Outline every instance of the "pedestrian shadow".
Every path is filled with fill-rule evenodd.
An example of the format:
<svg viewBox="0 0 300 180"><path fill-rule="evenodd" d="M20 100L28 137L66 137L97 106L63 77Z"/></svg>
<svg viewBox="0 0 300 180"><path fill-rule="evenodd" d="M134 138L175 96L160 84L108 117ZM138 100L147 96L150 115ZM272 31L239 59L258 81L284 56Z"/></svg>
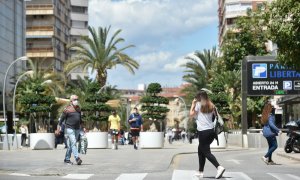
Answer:
<svg viewBox="0 0 300 180"><path fill-rule="evenodd" d="M283 165L281 164L278 163L274 164L270 164L267 166L274 166Z"/></svg>
<svg viewBox="0 0 300 180"><path fill-rule="evenodd" d="M95 164L89 164L85 163L80 165L81 166L90 166ZM76 164L75 163L75 165L76 165Z"/></svg>

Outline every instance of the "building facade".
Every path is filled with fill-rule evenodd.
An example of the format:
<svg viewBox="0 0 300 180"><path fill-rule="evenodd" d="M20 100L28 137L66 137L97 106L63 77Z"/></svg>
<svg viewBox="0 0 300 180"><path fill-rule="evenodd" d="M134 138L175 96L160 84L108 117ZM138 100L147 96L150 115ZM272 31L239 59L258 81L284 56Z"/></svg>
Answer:
<svg viewBox="0 0 300 180"><path fill-rule="evenodd" d="M1 0L0 3L0 89L1 93L0 111L3 112L3 101L2 97L4 81L5 74L10 64L16 59L21 57L25 55L25 4L24 0ZM10 83L14 81L14 77L25 67L25 62L19 62L14 64L10 70L8 74L6 85L6 90L5 94L7 95L11 92L13 88L13 84ZM7 106L8 111L12 109L11 106Z"/></svg>
<svg viewBox="0 0 300 180"><path fill-rule="evenodd" d="M78 42L82 42L81 40L81 36L88 36L89 32L88 31L88 5L89 1L87 0L71 0L71 12L70 16L71 20L71 30L70 28L71 43ZM81 69L77 69L71 72L71 79L76 80L78 75L79 76L83 78L85 76L87 76L87 73L83 73ZM71 50L70 51L71 58L73 56L75 52Z"/></svg>
<svg viewBox="0 0 300 180"><path fill-rule="evenodd" d="M186 125L186 121L188 118L189 109L186 107L190 105L185 104L184 98L185 94L181 91L189 84L183 84L183 85L176 87L164 87L163 86L162 91L159 95L165 97L169 99L169 103L167 106L170 110L167 114L165 125L167 127L184 128ZM135 106L139 109L140 109L142 105L140 102L141 98L145 95L146 91L145 87L147 87L143 84L139 85L139 89L119 89L122 95L122 98L126 100L125 104L128 104L129 110L130 113L132 111Z"/></svg>
<svg viewBox="0 0 300 180"><path fill-rule="evenodd" d="M62 71L64 63L69 59L69 54L67 46L70 42L70 29L71 25L70 16L70 0L32 0L26 2L26 55L31 59L38 62L41 68L48 68L50 67L57 71Z"/></svg>
<svg viewBox="0 0 300 180"><path fill-rule="evenodd" d="M247 14L248 9L252 9L254 10L258 8L264 4L264 3L271 2L271 0L218 0L218 8L219 28L218 38L219 40L219 46L222 46L223 39L229 29L233 29L236 19L241 16L246 16Z"/></svg>

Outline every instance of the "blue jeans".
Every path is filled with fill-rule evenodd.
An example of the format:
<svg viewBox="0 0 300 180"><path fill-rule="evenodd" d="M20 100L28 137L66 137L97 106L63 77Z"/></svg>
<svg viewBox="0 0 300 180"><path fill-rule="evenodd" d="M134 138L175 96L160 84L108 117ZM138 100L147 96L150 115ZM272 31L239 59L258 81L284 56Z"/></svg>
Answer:
<svg viewBox="0 0 300 180"><path fill-rule="evenodd" d="M66 128L65 131L65 137L67 145L67 149L65 157L65 160L70 160L72 151L73 153L73 154L76 160L78 157L78 150L76 144L77 140L79 136L80 129L76 129L76 130L70 128Z"/></svg>
<svg viewBox="0 0 300 180"><path fill-rule="evenodd" d="M276 150L278 146L277 143L276 136L272 136L274 137L268 137L266 138L268 142L269 148L267 154L264 156L269 159L269 162L272 161L272 153Z"/></svg>

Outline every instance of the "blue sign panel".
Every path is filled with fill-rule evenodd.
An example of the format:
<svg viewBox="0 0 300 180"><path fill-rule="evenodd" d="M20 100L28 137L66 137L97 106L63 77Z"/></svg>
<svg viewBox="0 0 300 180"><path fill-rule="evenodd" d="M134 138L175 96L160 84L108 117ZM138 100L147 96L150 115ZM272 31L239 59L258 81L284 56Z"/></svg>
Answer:
<svg viewBox="0 0 300 180"><path fill-rule="evenodd" d="M280 65L277 61L273 60L251 60L247 62L247 91L248 95L289 95L300 94L300 72L284 66Z"/></svg>

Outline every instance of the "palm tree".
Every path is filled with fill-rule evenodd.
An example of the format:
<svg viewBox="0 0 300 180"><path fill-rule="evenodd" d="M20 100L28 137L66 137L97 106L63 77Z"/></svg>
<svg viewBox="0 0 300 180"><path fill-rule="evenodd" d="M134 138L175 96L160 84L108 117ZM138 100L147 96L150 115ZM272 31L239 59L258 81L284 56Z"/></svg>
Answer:
<svg viewBox="0 0 300 180"><path fill-rule="evenodd" d="M182 77L185 81L190 83L200 89L207 86L208 80L211 79L212 75L211 69L212 69L213 64L217 59L218 55L216 49L215 45L211 50L207 50L205 49L202 51L196 51L193 55L196 57L188 56L184 59L186 59L189 61L185 64L181 66L188 68L184 71L188 74L186 74Z"/></svg>
<svg viewBox="0 0 300 180"><path fill-rule="evenodd" d="M208 50L204 49L203 51L197 51L192 55L194 56L187 56L185 59L189 60L186 64L181 65L187 69L183 72L187 73L183 76L183 80L191 84L191 86L188 86L182 91L187 94L186 98L187 102L191 102L194 97L195 93L200 89L203 88L207 88L214 72L213 66L217 61L218 55L215 45L213 48Z"/></svg>
<svg viewBox="0 0 300 180"><path fill-rule="evenodd" d="M40 65L44 63L45 59L44 60L40 60L36 61L29 60L29 65L28 70L22 73L21 75L24 74L24 78L21 80L19 86L18 84L16 98L17 99L20 97L25 94L32 93L33 89L31 88L37 85L43 85L45 88L45 95L52 95L56 97L57 97L64 93L65 89L64 86L65 88L66 79L63 73L55 72L52 69L50 65L48 69L42 69Z"/></svg>
<svg viewBox="0 0 300 180"><path fill-rule="evenodd" d="M18 109L26 116L30 118L31 126L30 125L31 132L43 131L47 131L46 127L50 124L49 117L49 113L53 110L53 106L51 106L55 104L55 97L53 96L58 96L64 92L64 87L65 81L64 75L61 73L54 72L51 67L44 69L40 66L45 60L41 60L35 61L29 60L29 66L27 71L22 74L24 77L17 88L16 99L18 103L17 109ZM34 119L34 124L32 123Z"/></svg>
<svg viewBox="0 0 300 180"><path fill-rule="evenodd" d="M92 37L82 36L83 43L74 43L70 45L70 49L75 50L76 54L73 59L72 59L66 64L65 69L68 73L69 72L79 67L86 71L88 67L91 67L92 69L97 71L97 80L101 88L106 84L107 78L107 70L112 68L119 64L125 67L129 72L134 73L134 69L138 69L139 65L136 61L123 52L125 50L129 48L133 47L133 45L129 45L122 48L118 48L119 43L124 42L124 39L118 37L121 31L120 29L115 32L109 40L108 38L110 27L106 28L99 27L97 32L93 27L88 26L88 29Z"/></svg>
<svg viewBox="0 0 300 180"><path fill-rule="evenodd" d="M31 90L32 89L28 89L28 85L34 83L39 83L44 85L47 84L45 93L48 95L58 96L64 93L64 89L66 81L66 79L63 73L58 72L54 72L51 67L50 65L47 69L41 68L41 64L44 64L45 59L43 60L34 61L30 60L28 61L29 63L28 71L22 73L26 74L24 79L20 84L20 86L18 86L18 93L26 93L26 92ZM29 73L27 72L32 71Z"/></svg>

